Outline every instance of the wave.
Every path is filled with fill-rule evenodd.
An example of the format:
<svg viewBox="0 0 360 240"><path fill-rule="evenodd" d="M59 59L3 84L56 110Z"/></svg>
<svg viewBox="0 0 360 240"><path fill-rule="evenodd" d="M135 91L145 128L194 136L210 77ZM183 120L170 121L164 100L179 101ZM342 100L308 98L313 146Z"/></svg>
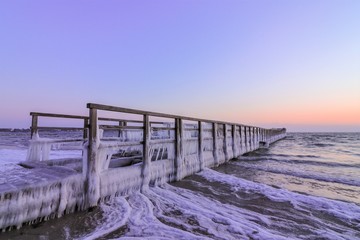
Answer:
<svg viewBox="0 0 360 240"><path fill-rule="evenodd" d="M304 164L317 166L336 167L360 168L360 164L347 164L335 162L331 162L315 161L310 160L296 159L296 157L304 158L308 157L310 158L314 158L313 155L296 155L290 156L289 154L289 158L291 158L295 157L295 159L291 159L285 160L287 159L281 159L273 157L262 156L258 157L251 157L241 156L239 159L243 161L248 161L246 160L255 161L270 161L283 163L296 164Z"/></svg>
<svg viewBox="0 0 360 240"><path fill-rule="evenodd" d="M287 169L283 167L285 166L279 167L280 166L259 165L255 165L244 162L238 162L234 161L230 163L232 164L251 169L260 170L262 171L274 173L287 175L297 177L316 180L321 181L328 182L332 182L344 184L352 186L359 186L360 188L360 179L356 179L349 177L344 176L340 178L340 177L335 176L328 173L315 172L309 171L305 169L301 170L300 168L294 168L293 166L289 166L292 167Z"/></svg>
<svg viewBox="0 0 360 240"><path fill-rule="evenodd" d="M289 239L287 238L298 239L304 238L309 239L321 238L328 239L354 239L359 237L360 219L360 207L355 204L336 201L318 197L307 196L282 189L278 189L262 184L252 182L217 172L213 170L206 169L198 174L177 183L181 185L182 181L186 186L192 185L195 189L186 189L182 187L168 184L158 187L152 187L142 193L137 192L125 197L118 197L112 200L101 203L100 207L104 213L99 221L99 226L92 232L79 239L92 239L100 237L130 239L136 238L155 239ZM245 200L245 195L248 199L248 205L243 207ZM209 191L209 185L215 192ZM260 201L264 204L254 204ZM235 201L229 201L232 197Z"/></svg>

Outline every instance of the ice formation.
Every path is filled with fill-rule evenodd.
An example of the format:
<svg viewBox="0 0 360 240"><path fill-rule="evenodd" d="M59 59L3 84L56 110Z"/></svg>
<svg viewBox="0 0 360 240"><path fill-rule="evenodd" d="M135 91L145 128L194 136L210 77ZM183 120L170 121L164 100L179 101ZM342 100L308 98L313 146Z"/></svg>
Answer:
<svg viewBox="0 0 360 240"><path fill-rule="evenodd" d="M144 131L131 129L122 131L119 137L107 136L98 126L96 139L89 139L83 143L83 164L82 173L75 173L69 176L52 181L28 187L0 195L1 207L0 212L5 214L0 214L0 228L4 229L9 226L20 226L24 222L44 219L55 216L61 216L63 213L98 205L99 200L116 195L125 195L136 190L148 191L148 185L155 186L167 182L181 179L209 167L216 166L244 153L259 148L259 137L265 141L272 142L284 137L284 133L267 137L254 130L254 128L214 123L190 123L182 124L178 136L174 123L165 123L162 130L150 127L148 139L144 139ZM63 140L42 138L36 133L30 142L27 159L29 161L43 161L49 159L49 153L52 146L59 147ZM144 153L144 142L148 142L148 148Z"/></svg>

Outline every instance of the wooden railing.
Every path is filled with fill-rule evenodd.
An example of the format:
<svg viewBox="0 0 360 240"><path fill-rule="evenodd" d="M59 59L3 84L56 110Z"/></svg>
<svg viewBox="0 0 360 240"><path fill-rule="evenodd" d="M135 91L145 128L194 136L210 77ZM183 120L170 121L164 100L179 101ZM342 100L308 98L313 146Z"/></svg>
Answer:
<svg viewBox="0 0 360 240"><path fill-rule="evenodd" d="M242 154L256 149L263 143L273 142L286 133L286 129L268 129L241 124L168 114L97 104L88 102L89 116L81 116L35 112L29 113L32 117L31 136L41 130L76 130L83 131L83 137L79 139L73 139L73 141L82 141L87 142L87 158L83 159L84 163L82 172L85 177L85 190L87 194L87 206L95 206L100 196L100 184L101 172L105 170L97 161L104 162L112 159L99 159L101 149L120 149L126 146L136 146L142 148L141 177L143 182L142 186L149 185L150 180L148 176L151 169L151 162L157 159L159 154L163 155L165 150L157 149L154 153L154 146L161 144L169 146L174 150L174 156L165 164L173 164L175 180L179 180L185 176L181 173L185 157L196 153L199 165L196 171L201 170L205 167L218 165ZM76 119L82 121L82 127L51 127L39 126L39 117L49 118ZM109 112L133 115L132 119L100 117L98 113L105 114ZM142 131L142 137L133 141L124 140L124 134L129 131ZM107 131L119 131L116 137L101 138L99 129ZM157 138L153 134L157 131L168 131L168 138ZM189 149L185 149L185 144L192 145L194 153L188 153ZM150 121L158 118L167 120L161 121ZM203 158L209 159L211 153L211 163ZM194 136L187 138L189 134ZM62 141L72 141L67 139ZM113 122L108 124L105 122Z"/></svg>

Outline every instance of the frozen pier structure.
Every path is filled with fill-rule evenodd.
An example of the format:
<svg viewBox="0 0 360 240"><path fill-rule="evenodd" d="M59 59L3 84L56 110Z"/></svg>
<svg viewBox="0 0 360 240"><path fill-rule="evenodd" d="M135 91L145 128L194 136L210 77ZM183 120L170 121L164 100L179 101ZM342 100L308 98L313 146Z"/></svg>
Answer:
<svg viewBox="0 0 360 240"><path fill-rule="evenodd" d="M158 113L90 103L86 105L89 110L89 116L78 116L43 113L32 113L31 139L28 154L27 161L21 164L25 169L18 174L22 174L20 183L10 180L0 184L0 229L19 227L24 223L30 223L61 216L65 213L86 209L97 205L100 200L115 195L122 195L162 183L180 180L207 167L213 167L246 153L268 145L286 136L286 129L267 129L239 124ZM77 143L82 156L78 158L52 160L50 152L60 148L63 145ZM81 122L81 127L43 127L38 124L40 118L50 118L58 120L69 119L74 119ZM50 138L45 138L41 135L47 132L55 132L60 130L78 131L78 137Z"/></svg>

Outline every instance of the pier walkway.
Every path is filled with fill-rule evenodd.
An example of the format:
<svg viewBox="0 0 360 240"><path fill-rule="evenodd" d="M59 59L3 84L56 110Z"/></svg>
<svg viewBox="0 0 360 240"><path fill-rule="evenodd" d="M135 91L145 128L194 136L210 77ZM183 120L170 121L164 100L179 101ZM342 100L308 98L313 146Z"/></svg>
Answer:
<svg viewBox="0 0 360 240"><path fill-rule="evenodd" d="M29 113L32 117L31 137L27 160L19 164L18 168L6 173L2 170L3 176L0 180L0 229L8 229L14 227L20 227L24 223L37 222L64 215L62 214L86 209L97 205L99 200L116 195L123 195L152 186L168 182L180 180L207 167L215 167L243 154L268 145L286 136L286 129L268 129L240 124L202 119L89 103L87 107L89 111L89 116L80 116L44 113ZM50 152L72 144L78 147L81 156L74 158L59 159L55 160L50 158ZM49 118L58 120L71 119L79 122L81 126L71 127L57 127L39 126L39 118ZM45 138L41 135L47 131L67 131L78 132L74 136L66 135L62 138Z"/></svg>

